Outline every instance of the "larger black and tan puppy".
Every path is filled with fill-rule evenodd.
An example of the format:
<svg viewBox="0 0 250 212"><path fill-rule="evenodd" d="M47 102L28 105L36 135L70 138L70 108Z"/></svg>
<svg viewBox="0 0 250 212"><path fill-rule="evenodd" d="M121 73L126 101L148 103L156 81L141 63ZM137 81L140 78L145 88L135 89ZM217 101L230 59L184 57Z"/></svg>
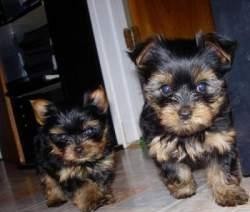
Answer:
<svg viewBox="0 0 250 212"><path fill-rule="evenodd" d="M164 182L172 195L176 198L186 198L196 193L196 184L192 174L192 167L207 167L207 178L216 202L223 206L233 206L246 203L248 199L248 194L240 185L241 176L235 141L235 131L232 124L230 107L227 95L224 77L225 73L230 70L232 64L234 51L236 46L235 42L214 33L204 34L199 33L194 40L168 40L161 37L156 37L138 45L129 55L136 65L139 73L145 97L145 103L141 115L140 124L143 134L148 146L150 155L154 158L161 170Z"/></svg>

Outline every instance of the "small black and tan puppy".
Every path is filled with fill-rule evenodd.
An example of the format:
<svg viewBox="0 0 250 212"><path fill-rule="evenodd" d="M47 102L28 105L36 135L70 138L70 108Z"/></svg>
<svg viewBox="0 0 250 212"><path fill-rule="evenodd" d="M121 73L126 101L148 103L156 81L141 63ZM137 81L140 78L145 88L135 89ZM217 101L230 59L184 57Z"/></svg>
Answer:
<svg viewBox="0 0 250 212"><path fill-rule="evenodd" d="M194 40L182 39L170 40L159 37L154 38L137 45L135 49L128 54L136 65L139 73L145 97L145 104L141 114L140 125L149 149L149 154L154 158L162 173L163 180L172 195L176 198L186 198L196 193L196 184L192 175L193 167L207 167L207 178L216 202L223 206L233 206L243 204L248 201L248 193L240 186L241 176L235 141L235 131L232 124L230 107L226 90L226 84L224 78L226 72L230 70L232 64L234 51L236 46L235 42L214 33L203 34L199 33Z"/></svg>
<svg viewBox="0 0 250 212"><path fill-rule="evenodd" d="M108 108L108 104L104 92L102 88L98 88L93 92L89 94L85 100L87 103L81 108L77 108L66 110L59 109L51 102L42 99L32 100L31 102L37 122L41 125L39 133L35 138L35 143L37 166L47 201L47 206L55 206L64 203L69 199L82 211L91 211L113 200L112 194L110 189L110 185L112 181L114 168L114 162L113 153L110 146L109 130L107 125L106 112Z"/></svg>

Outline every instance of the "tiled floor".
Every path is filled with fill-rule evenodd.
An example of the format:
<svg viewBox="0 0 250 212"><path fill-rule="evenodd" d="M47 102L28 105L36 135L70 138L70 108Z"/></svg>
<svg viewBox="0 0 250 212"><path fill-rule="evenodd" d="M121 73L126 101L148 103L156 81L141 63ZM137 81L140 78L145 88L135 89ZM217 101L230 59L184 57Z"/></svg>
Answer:
<svg viewBox="0 0 250 212"><path fill-rule="evenodd" d="M176 200L170 196L159 178L157 170L153 163L142 150L138 148L134 148L119 152L116 176L113 186L114 193L117 200L115 204L105 206L99 209L98 212L184 212L250 212L250 202L246 205L230 208L219 207L215 204L208 188L206 184L204 172L200 171L195 174L198 185L197 195L184 200ZM68 202L62 206L54 208L47 208L40 187L36 174L33 170L18 170L12 165L0 163L0 212L36 212L40 211L57 212L77 212L78 210ZM250 177L243 179L243 186L250 192Z"/></svg>

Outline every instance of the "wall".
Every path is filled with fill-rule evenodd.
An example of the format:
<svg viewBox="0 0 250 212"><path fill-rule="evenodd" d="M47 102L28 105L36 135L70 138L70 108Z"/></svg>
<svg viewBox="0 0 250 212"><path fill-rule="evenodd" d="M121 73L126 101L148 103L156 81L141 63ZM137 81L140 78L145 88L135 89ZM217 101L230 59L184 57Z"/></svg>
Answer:
<svg viewBox="0 0 250 212"><path fill-rule="evenodd" d="M240 152L241 162L243 170L243 175L250 175L250 105L250 42L249 38L250 34L250 0L242 0L238 1L230 0L212 0L211 2L215 21L216 29L219 33L227 35L237 40L239 44L236 54L232 72L230 73L229 80L229 87L232 107L233 111L234 123L237 130L238 145Z"/></svg>

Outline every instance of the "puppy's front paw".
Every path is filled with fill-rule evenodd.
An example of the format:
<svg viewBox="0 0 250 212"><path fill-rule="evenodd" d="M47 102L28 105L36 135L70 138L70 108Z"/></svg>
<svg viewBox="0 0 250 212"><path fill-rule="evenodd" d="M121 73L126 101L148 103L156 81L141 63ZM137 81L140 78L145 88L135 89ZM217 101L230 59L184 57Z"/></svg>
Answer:
<svg viewBox="0 0 250 212"><path fill-rule="evenodd" d="M68 201L67 200L64 194L61 189L57 186L51 188L46 190L46 197L47 201L46 203L48 207L55 207L63 204Z"/></svg>
<svg viewBox="0 0 250 212"><path fill-rule="evenodd" d="M67 200L65 199L49 199L49 201L48 199L46 203L48 207L56 207L61 205L67 202Z"/></svg>
<svg viewBox="0 0 250 212"><path fill-rule="evenodd" d="M100 207L108 203L106 202L108 201L105 197L104 199L99 199L98 201L90 203L83 205L82 205L78 208L82 211L80 212L92 212L99 208Z"/></svg>
<svg viewBox="0 0 250 212"><path fill-rule="evenodd" d="M112 192L108 192L110 193L106 193L104 196L104 200L103 204L110 204L115 203L115 199Z"/></svg>
<svg viewBox="0 0 250 212"><path fill-rule="evenodd" d="M96 209L88 208L83 208L79 210L82 212L94 212L95 210Z"/></svg>
<svg viewBox="0 0 250 212"><path fill-rule="evenodd" d="M216 203L222 206L233 206L246 204L248 202L249 196L245 190L239 186L237 185L229 185L227 186L222 186L215 191L214 194Z"/></svg>
<svg viewBox="0 0 250 212"><path fill-rule="evenodd" d="M176 199L180 199L187 198L193 196L196 192L196 184L192 179L189 183L175 184L168 184L167 186L172 196L173 195Z"/></svg>

